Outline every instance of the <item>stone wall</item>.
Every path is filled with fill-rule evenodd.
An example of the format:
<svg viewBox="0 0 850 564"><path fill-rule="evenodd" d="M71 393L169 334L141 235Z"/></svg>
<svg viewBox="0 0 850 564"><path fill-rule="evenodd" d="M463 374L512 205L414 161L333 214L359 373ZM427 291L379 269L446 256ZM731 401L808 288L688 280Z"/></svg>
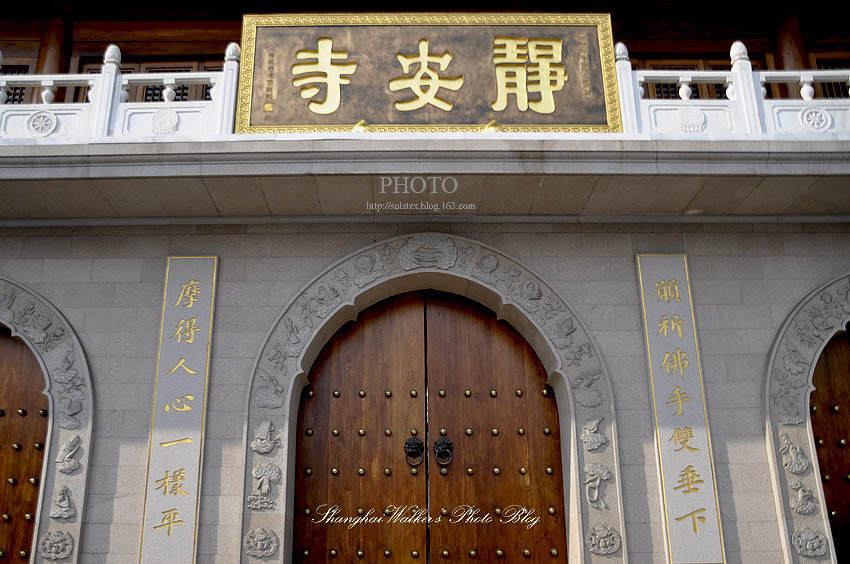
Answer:
<svg viewBox="0 0 850 564"><path fill-rule="evenodd" d="M815 288L850 271L850 226L842 224L750 223L721 224L441 223L312 224L60 227L1 228L0 233L0 275L41 295L63 314L77 334L88 359L95 399L92 453L79 562L123 564L137 560L144 499L146 465L166 257L215 254L220 257L211 366L198 563L231 564L240 560L245 403L253 365L268 333L286 305L310 281L334 263L364 246L408 232L446 232L477 240L523 263L551 286L573 309L590 332L610 376L616 408L627 546L630 563L665 562L653 427L634 254L639 253L685 253L688 257L728 563L782 562L783 555L765 442L764 387L768 351L787 315Z"/></svg>

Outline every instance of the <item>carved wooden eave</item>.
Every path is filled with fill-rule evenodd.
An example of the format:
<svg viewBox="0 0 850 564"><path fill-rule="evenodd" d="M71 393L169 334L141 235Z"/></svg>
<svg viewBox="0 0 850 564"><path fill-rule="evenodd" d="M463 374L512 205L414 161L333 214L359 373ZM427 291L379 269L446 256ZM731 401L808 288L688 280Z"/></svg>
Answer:
<svg viewBox="0 0 850 564"><path fill-rule="evenodd" d="M0 278L0 324L10 328L13 335L26 343L38 361L45 376L45 394L49 399L49 425L40 485L40 503L36 517L36 528L31 553L37 563L58 560L70 563L78 562L80 535L92 447L94 400L88 364L79 340L68 322L55 307L38 294L8 279Z"/></svg>
<svg viewBox="0 0 850 564"><path fill-rule="evenodd" d="M499 318L509 322L533 347L549 375L548 383L553 387L561 418L562 463L564 470L565 511L571 516L568 542L571 562L599 563L626 562L623 507L613 395L605 366L589 333L569 305L539 277L517 261L478 241L442 234L424 233L396 237L367 246L326 269L293 299L270 330L252 373L246 409L245 466L243 498L247 500L254 488L253 470L269 463L286 470L271 496L272 507L258 510L243 506L243 564L260 555L258 535L266 547L278 545L285 562L291 558L294 499L294 462L299 401L311 366L328 339L345 323L357 318L358 313L380 300L404 292L428 288L458 293L491 308ZM585 490L581 485L591 480L599 487Z"/></svg>
<svg viewBox="0 0 850 564"><path fill-rule="evenodd" d="M474 212L429 214L429 221L483 220L508 217L555 221L616 220L687 221L764 218L779 220L845 221L850 215L850 141L666 141L598 136L479 133L456 135L352 133L340 134L230 136L193 142L0 145L0 221L1 225L192 222L345 221L382 221L421 218L422 213L376 213L367 208L368 203L394 201L380 192L382 176L454 176L459 186L450 199L475 204ZM445 194L430 196L436 201L445 201Z"/></svg>
<svg viewBox="0 0 850 564"><path fill-rule="evenodd" d="M789 564L810 562L814 559L837 564L809 412L809 396L814 387L812 382L816 364L827 342L837 333L844 330L850 320L850 273L825 284L811 293L793 310L784 323L771 349L766 375L765 394L767 447L785 561ZM798 492L807 493L805 503L799 503Z"/></svg>

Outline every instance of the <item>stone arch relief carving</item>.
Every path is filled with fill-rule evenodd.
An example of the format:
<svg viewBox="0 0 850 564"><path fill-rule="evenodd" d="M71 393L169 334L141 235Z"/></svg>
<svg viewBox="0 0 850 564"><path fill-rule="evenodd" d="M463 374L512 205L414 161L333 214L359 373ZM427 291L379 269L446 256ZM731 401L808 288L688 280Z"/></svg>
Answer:
<svg viewBox="0 0 850 564"><path fill-rule="evenodd" d="M827 342L850 322L850 274L817 288L795 308L783 324L771 349L766 374L766 414L767 446L786 563L836 562L808 408L815 366Z"/></svg>
<svg viewBox="0 0 850 564"><path fill-rule="evenodd" d="M290 302L269 333L254 368L246 412L246 428L241 562L246 563L269 557L288 562L293 527L295 432L301 390L307 382L307 373L324 344L344 323L356 319L358 312L387 297L404 292L428 288L453 292L480 302L513 325L534 348L549 375L549 383L555 391L561 418L565 505L570 524L569 540L571 562L627 562L613 395L606 369L588 332L570 307L542 280L518 262L481 243L452 235L425 233L397 237L368 246L329 267ZM256 475L281 468L259 489Z"/></svg>
<svg viewBox="0 0 850 564"><path fill-rule="evenodd" d="M37 359L45 376L45 393L49 399L49 425L40 485L40 503L36 519L36 532L31 552L34 562L40 563L59 560L72 563L78 561L80 532L86 492L86 478L90 465L94 405L93 390L87 361L79 341L68 321L43 297L7 279L0 278L0 323L10 328L13 336L21 338L29 347Z"/></svg>

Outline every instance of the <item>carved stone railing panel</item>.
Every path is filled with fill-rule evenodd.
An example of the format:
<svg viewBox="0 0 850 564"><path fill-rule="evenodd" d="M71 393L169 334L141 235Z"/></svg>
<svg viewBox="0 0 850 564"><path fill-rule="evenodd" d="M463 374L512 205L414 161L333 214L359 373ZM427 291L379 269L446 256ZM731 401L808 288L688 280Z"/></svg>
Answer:
<svg viewBox="0 0 850 564"><path fill-rule="evenodd" d="M12 335L20 338L28 345L41 366L46 378L46 394L49 399L49 415L50 421L41 480L39 508L36 517L36 531L31 552L34 564L57 560L69 563L78 563L79 545L87 482L86 478L90 468L94 405L93 391L86 357L78 339L68 321L43 297L9 280L0 278L0 323L11 329Z"/></svg>
<svg viewBox="0 0 850 564"><path fill-rule="evenodd" d="M426 287L460 294L482 303L516 328L535 350L547 371L557 399L561 416L565 509L573 517L569 532L570 562L626 562L622 495L613 394L606 368L588 331L570 307L543 280L515 260L484 244L456 236L428 233L397 237L371 245L334 264L310 283L288 305L269 333L251 376L246 420L242 563L267 556L290 561L293 535L295 431L301 390L307 383L306 375L325 343L345 323L355 319L360 311L389 296ZM270 468L280 469L260 504L254 493L257 473ZM571 498L578 501L578 507L570 507Z"/></svg>
<svg viewBox="0 0 850 564"><path fill-rule="evenodd" d="M814 291L795 308L784 323L771 349L766 376L765 394L768 459L771 466L775 498L786 563L828 562L837 563L823 491L808 406L815 366L827 342L850 322L850 274L826 284Z"/></svg>

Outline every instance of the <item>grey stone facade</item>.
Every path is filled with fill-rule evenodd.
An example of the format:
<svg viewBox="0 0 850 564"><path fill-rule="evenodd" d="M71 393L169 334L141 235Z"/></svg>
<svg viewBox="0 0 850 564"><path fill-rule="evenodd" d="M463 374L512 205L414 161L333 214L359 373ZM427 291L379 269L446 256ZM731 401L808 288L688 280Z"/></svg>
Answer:
<svg viewBox="0 0 850 564"><path fill-rule="evenodd" d="M386 239L419 232L449 233L474 240L517 259L544 281L571 307L591 336L610 379L616 413L623 511L629 563L665 562L653 428L634 256L638 253L685 253L688 257L728 563L782 562L783 556L765 429L765 371L773 342L789 314L813 289L850 272L850 228L847 224L774 222L766 223L452 223L363 223L78 227L4 227L0 233L0 276L42 296L67 319L87 356L95 398L88 486L79 544L79 563L131 563L138 555L163 282L167 256L218 255L220 262L211 365L198 563L230 563L239 561L242 544L243 471L245 406L254 365L269 332L289 302L322 272L349 254Z"/></svg>

